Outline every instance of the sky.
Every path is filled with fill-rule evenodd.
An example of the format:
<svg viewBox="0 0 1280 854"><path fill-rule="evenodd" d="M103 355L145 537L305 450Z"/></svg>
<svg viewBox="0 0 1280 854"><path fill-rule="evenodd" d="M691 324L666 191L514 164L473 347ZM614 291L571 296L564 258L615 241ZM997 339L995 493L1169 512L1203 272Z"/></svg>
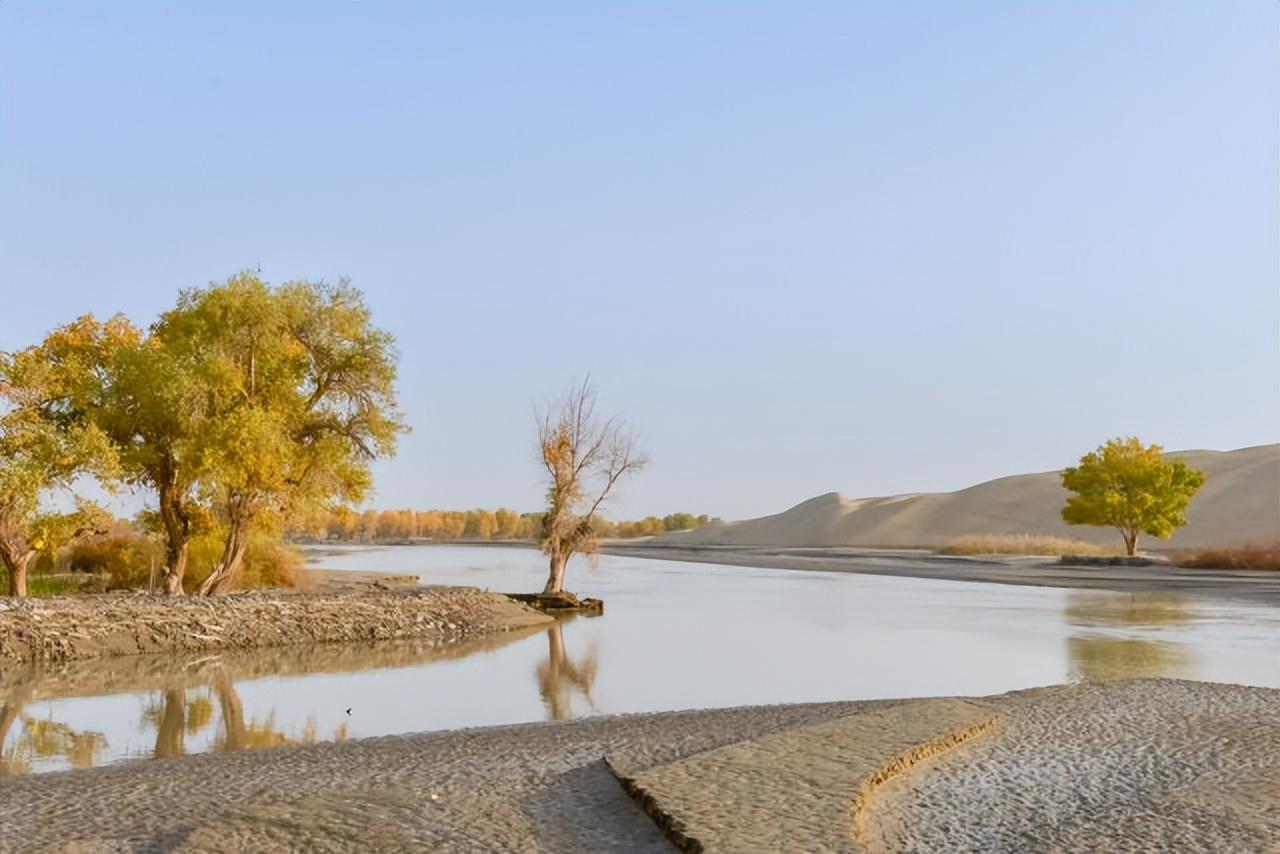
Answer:
<svg viewBox="0 0 1280 854"><path fill-rule="evenodd" d="M622 414L640 433L653 463L623 488L609 514L622 519L681 510L732 518L771 513L828 490L858 496L955 489L1004 474L1061 468L1109 437L1134 434L1172 449L1245 447L1280 439L1280 6L1267 3L1197 4L161 4L0 4L0 349L18 349L85 311L149 323L185 289L259 267L267 281L350 278L400 346L399 401L412 428L395 459L376 464L376 507L538 507L533 410L589 372L605 410Z"/></svg>

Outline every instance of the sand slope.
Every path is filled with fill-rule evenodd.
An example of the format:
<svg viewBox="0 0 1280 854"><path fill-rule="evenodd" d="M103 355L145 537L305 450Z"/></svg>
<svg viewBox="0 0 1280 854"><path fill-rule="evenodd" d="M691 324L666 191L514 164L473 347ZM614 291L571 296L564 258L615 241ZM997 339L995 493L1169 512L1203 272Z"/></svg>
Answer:
<svg viewBox="0 0 1280 854"><path fill-rule="evenodd" d="M878 498L848 499L834 492L808 500L780 514L737 522L712 524L696 531L659 537L654 542L694 545L714 545L934 547L965 534L1045 534L1069 537L1115 546L1118 535L1109 529L1065 525L1059 514L1068 494L1062 487L1058 471L1008 476L952 493L923 493ZM1224 452L1196 450L1169 454L1205 472L1208 478L1188 510L1189 524L1167 541L1139 541L1147 547L1194 547L1280 540L1280 445L1274 444Z"/></svg>

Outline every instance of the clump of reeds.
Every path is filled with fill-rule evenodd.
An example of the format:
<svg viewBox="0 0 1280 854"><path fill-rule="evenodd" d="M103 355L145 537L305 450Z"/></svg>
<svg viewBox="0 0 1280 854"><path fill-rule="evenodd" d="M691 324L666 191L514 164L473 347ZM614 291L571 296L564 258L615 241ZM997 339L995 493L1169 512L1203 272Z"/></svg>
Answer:
<svg viewBox="0 0 1280 854"><path fill-rule="evenodd" d="M1225 548L1209 548L1183 551L1174 555L1173 562L1178 566L1193 568L1268 570L1280 571L1280 541L1269 544L1249 544L1241 547Z"/></svg>
<svg viewBox="0 0 1280 854"><path fill-rule="evenodd" d="M1118 549L1109 549L1086 542L1057 536L1020 534L999 534L995 535L966 535L955 538L938 550L941 555L1009 555L1052 556L1075 555L1102 556L1117 554Z"/></svg>

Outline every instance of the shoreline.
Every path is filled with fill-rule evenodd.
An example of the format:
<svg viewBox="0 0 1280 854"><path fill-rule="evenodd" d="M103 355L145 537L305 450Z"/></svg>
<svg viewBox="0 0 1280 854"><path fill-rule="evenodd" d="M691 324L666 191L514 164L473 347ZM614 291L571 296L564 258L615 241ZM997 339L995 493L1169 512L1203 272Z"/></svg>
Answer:
<svg viewBox="0 0 1280 854"><path fill-rule="evenodd" d="M419 586L382 573L360 573L357 577L308 589L241 592L210 598L118 593L44 599L0 599L0 673L38 665L158 653L217 653L321 643L415 640L443 644L482 638L555 622L552 618L500 594L469 587Z"/></svg>
<svg viewBox="0 0 1280 854"><path fill-rule="evenodd" d="M838 547L688 546L614 540L600 543L599 554L750 568L859 574L922 579L1125 592L1167 592L1221 599L1237 599L1280 605L1280 572L1267 570L1199 569L1171 566L1091 566L1062 564L1051 556L944 556L931 549ZM377 544L365 547L455 546L536 549L536 545L515 541L465 541ZM306 569L308 573L361 576L367 581L389 578L384 572Z"/></svg>
<svg viewBox="0 0 1280 854"><path fill-rule="evenodd" d="M1148 846L1179 850L1261 850L1280 829L1270 798L1280 783L1280 690L1171 680L1139 680L1046 687L987 697L860 701L628 715L372 738L353 741L171 758L0 779L0 851L40 849L50 845L78 850L398 850L669 851L673 843L688 850L742 850L744 840L784 841L796 850L1018 850L1033 836L1055 851Z"/></svg>
<svg viewBox="0 0 1280 854"><path fill-rule="evenodd" d="M1162 566L1144 567L1099 567L1066 565L1044 558L943 556L924 550L900 550L827 547L799 548L752 546L717 546L623 545L609 544L600 546L601 553L618 556L767 569L847 573L936 580L1130 592L1168 592L1216 598L1243 599L1280 605L1280 572L1261 570L1212 570Z"/></svg>

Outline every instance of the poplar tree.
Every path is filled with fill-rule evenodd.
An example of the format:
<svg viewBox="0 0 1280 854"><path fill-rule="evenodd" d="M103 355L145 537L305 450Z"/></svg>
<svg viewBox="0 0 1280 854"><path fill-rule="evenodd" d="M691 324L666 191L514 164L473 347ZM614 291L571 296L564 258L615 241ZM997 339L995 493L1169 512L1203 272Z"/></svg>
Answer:
<svg viewBox="0 0 1280 854"><path fill-rule="evenodd" d="M1127 555L1134 556L1139 533L1166 539L1187 523L1185 512L1190 502L1205 480L1204 472L1188 467L1182 460L1166 460L1161 445L1144 446L1137 437L1112 439L1080 459L1080 465L1065 469L1062 474L1063 486L1075 494L1069 498L1062 510L1062 517L1066 523L1113 527L1121 531Z"/></svg>

